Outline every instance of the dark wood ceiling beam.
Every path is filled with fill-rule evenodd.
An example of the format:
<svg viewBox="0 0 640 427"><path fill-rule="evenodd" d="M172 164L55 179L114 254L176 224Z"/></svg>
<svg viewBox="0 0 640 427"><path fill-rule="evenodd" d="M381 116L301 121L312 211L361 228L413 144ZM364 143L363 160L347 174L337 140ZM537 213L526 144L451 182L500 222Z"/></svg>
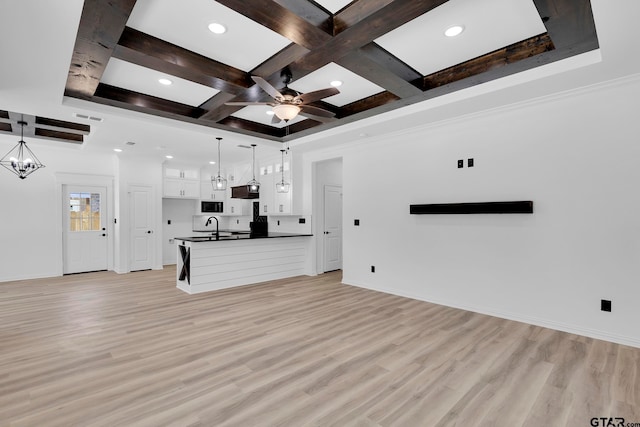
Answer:
<svg viewBox="0 0 640 427"><path fill-rule="evenodd" d="M136 0L85 0L76 41L74 48L65 89L65 95L86 99L90 98L95 92L112 53L125 27L127 21L135 4Z"/></svg>
<svg viewBox="0 0 640 427"><path fill-rule="evenodd" d="M80 134L64 132L36 127L35 132L36 137L48 138L62 141L66 142L70 142L80 144L84 142L84 136Z"/></svg>
<svg viewBox="0 0 640 427"><path fill-rule="evenodd" d="M294 43L309 49L313 49L324 44L331 39L332 34L302 18L276 1L270 0L218 0L218 2L231 9L260 24L285 37Z"/></svg>
<svg viewBox="0 0 640 427"><path fill-rule="evenodd" d="M336 35L366 18L372 14L390 5L395 0L357 0L348 5L334 16L334 35Z"/></svg>
<svg viewBox="0 0 640 427"><path fill-rule="evenodd" d="M178 117L182 116L186 117L195 118L202 116L203 112L200 108L187 105L144 94L139 93L116 87L100 83L93 98L101 98L105 100L104 104L111 105L108 101L117 102L121 107L123 103L138 107L140 107L135 110L152 113L149 110L161 111Z"/></svg>
<svg viewBox="0 0 640 427"><path fill-rule="evenodd" d="M389 92L385 91L341 107L340 112L340 116L337 118L342 118L347 117L389 104L399 100L397 96Z"/></svg>
<svg viewBox="0 0 640 427"><path fill-rule="evenodd" d="M114 57L151 69L211 87L218 90L233 93L239 93L244 89L254 84L249 75L243 71L229 66L129 27L126 27L113 53Z"/></svg>
<svg viewBox="0 0 640 427"><path fill-rule="evenodd" d="M482 56L448 68L426 76L422 80L422 85L424 90L431 89L473 76L489 72L493 70L513 64L524 59L536 56L554 49L554 45L549 36L545 33L511 45Z"/></svg>
<svg viewBox="0 0 640 427"><path fill-rule="evenodd" d="M590 0L533 0L541 17L545 19L545 26L549 35L553 41L557 50L574 49L572 54L583 53L575 51L578 45L583 52L599 48Z"/></svg>
<svg viewBox="0 0 640 427"><path fill-rule="evenodd" d="M403 63L380 48L376 53L377 55L373 57L362 50L357 50L339 59L336 63L374 83L386 90L401 98L406 98L422 94L421 89L411 83L411 81L415 81L421 77L417 72L408 73L404 71L409 68ZM410 81L406 80L399 75L400 73L409 74ZM395 71L400 68L403 69L399 72Z"/></svg>
<svg viewBox="0 0 640 427"><path fill-rule="evenodd" d="M219 122L219 124L235 129L240 129L244 131L258 134L262 136L264 135L268 135L272 137L279 137L278 128L271 126L262 124L231 116L230 116Z"/></svg>
<svg viewBox="0 0 640 427"><path fill-rule="evenodd" d="M54 130L86 135L90 133L90 126L88 125L70 122L48 118L44 117L36 116L35 121L37 127L44 129Z"/></svg>
<svg viewBox="0 0 640 427"><path fill-rule="evenodd" d="M292 12L299 17L304 19L315 27L328 34L333 34L333 16L327 11L314 2L306 0L275 0L273 1Z"/></svg>
<svg viewBox="0 0 640 427"><path fill-rule="evenodd" d="M396 0L392 2L386 2L385 6L379 8L365 18L358 21L335 36L328 42L291 64L290 68L296 78L300 78L329 63L334 62L356 50L370 43L377 38L446 2L448 0L425 0L421 1L409 0Z"/></svg>

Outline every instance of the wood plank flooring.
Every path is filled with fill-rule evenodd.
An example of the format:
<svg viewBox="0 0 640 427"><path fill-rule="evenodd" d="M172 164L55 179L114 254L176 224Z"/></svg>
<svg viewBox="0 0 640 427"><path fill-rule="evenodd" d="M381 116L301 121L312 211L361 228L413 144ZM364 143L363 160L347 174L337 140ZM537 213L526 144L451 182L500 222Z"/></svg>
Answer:
<svg viewBox="0 0 640 427"><path fill-rule="evenodd" d="M122 275L103 272L35 280L0 283L0 426L501 426L510 427L591 426L592 417L624 417L627 424L640 427L640 349L615 344L340 284L340 271L315 277L300 277L190 296L175 288L175 268Z"/></svg>

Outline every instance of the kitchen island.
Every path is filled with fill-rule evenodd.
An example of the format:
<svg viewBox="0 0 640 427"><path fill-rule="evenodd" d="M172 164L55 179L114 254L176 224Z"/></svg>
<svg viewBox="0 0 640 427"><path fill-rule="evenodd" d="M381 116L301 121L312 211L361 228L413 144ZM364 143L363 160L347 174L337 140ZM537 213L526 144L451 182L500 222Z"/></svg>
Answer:
<svg viewBox="0 0 640 427"><path fill-rule="evenodd" d="M177 249L177 287L185 292L192 294L302 275L309 269L309 257L312 234L274 233L255 235L248 233L220 233L217 239L215 234L205 236L175 237Z"/></svg>

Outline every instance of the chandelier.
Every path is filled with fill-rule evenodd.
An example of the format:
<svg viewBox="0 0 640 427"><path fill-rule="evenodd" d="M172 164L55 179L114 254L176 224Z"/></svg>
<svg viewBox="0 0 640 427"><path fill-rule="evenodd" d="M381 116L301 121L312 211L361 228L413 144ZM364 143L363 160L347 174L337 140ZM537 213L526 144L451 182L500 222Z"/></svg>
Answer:
<svg viewBox="0 0 640 427"><path fill-rule="evenodd" d="M45 167L45 165L41 163L35 155L29 148L23 138L24 127L27 123L23 121L21 116L21 120L17 122L21 127L21 135L18 144L14 147L0 160L0 164L8 170L17 175L20 179L24 179L33 172L41 168Z"/></svg>

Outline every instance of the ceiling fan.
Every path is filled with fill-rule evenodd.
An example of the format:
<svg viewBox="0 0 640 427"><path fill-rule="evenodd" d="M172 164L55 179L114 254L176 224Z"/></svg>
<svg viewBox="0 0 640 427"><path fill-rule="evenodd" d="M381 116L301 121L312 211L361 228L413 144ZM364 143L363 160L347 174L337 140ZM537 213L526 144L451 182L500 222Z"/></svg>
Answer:
<svg viewBox="0 0 640 427"><path fill-rule="evenodd" d="M252 80L275 100L272 102L227 102L226 105L248 106L255 105L268 105L273 107L273 114L272 123L279 123L282 119L286 122L294 118L299 114L315 120L325 122L331 120L335 114L328 110L314 106L309 105L309 104L327 97L341 93L338 89L334 87L319 90L302 94L288 87L288 85L292 80L292 75L290 69L286 68L281 73L285 86L282 90L278 90L264 79L258 76L251 76Z"/></svg>

